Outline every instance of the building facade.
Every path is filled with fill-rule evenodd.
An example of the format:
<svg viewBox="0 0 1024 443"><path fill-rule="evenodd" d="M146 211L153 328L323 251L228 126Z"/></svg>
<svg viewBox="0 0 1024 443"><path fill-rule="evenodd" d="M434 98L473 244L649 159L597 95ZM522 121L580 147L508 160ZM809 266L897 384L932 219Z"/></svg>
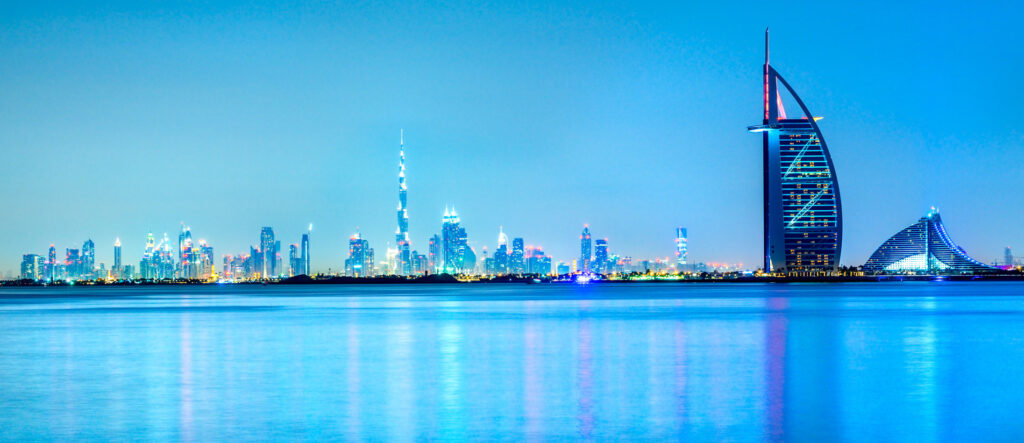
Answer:
<svg viewBox="0 0 1024 443"><path fill-rule="evenodd" d="M400 137L399 188L399 202L397 210L397 221L398 226L396 230L397 264L396 268L396 273L400 275L407 275L412 274L413 270L411 251L411 247L408 230L407 191L405 172L404 137L404 131L402 131Z"/></svg>
<svg viewBox="0 0 1024 443"><path fill-rule="evenodd" d="M752 132L762 133L763 142L764 242L764 268L766 272L794 275L820 275L834 272L839 264L842 241L842 212L840 194L835 168L825 141L815 118L793 89L769 63L768 35L766 30L764 71L763 120L762 125L747 127ZM780 84L799 107L797 115L789 116L784 108Z"/></svg>
<svg viewBox="0 0 1024 443"><path fill-rule="evenodd" d="M676 227L676 240L675 238L676 249L675 253L676 257L677 267L681 270L686 265L687 261L688 250L687 229L683 227Z"/></svg>
<svg viewBox="0 0 1024 443"><path fill-rule="evenodd" d="M580 238L580 256L578 265L578 270L581 272L586 273L591 271L592 251L592 244L591 233L588 225L584 225Z"/></svg>
<svg viewBox="0 0 1024 443"><path fill-rule="evenodd" d="M894 273L898 274L913 273L938 274L972 274L998 271L998 268L986 265L968 256L964 250L953 242L947 233L937 210L933 208L926 216L891 237L875 250L863 267L865 273L879 274Z"/></svg>

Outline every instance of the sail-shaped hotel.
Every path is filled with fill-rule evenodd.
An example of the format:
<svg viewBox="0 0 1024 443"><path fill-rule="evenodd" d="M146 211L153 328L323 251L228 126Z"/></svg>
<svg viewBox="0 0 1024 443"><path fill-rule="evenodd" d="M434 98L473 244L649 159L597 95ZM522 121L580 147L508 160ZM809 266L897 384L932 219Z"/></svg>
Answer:
<svg viewBox="0 0 1024 443"><path fill-rule="evenodd" d="M764 219L764 268L766 272L793 275L825 275L835 272L839 263L842 241L842 209L836 171L817 121L794 90L769 63L768 33L766 29L764 70L763 121L761 125L748 127L748 131L761 133L763 138ZM779 85L785 89L800 108L798 116L787 116Z"/></svg>

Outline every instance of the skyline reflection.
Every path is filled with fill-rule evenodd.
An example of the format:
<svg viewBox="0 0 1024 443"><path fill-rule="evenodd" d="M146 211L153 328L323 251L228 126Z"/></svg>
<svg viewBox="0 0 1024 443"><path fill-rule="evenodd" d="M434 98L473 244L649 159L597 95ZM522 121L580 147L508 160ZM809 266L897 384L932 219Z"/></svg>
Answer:
<svg viewBox="0 0 1024 443"><path fill-rule="evenodd" d="M933 441L968 437L977 426L1000 426L1000 430L1018 429L1012 410L1024 396L1014 371L1024 360L1006 338L1022 325L1024 296L966 299L961 286L949 285L943 297L862 297L855 285L823 298L811 286L751 287L652 286L639 295L628 287L542 287L534 289L504 285L475 289L473 296L453 297L440 288L382 289L371 298L341 287L333 296L255 287L252 294L211 291L198 298L162 293L123 299L81 297L62 303L24 302L0 305L0 333L11 338L0 345L0 406L11 412L0 419L2 438L107 436L136 431L151 438L171 438L187 441L233 438L319 438L341 434L356 439L488 439L500 436L530 440L558 438L596 439L627 435L643 439L678 438L720 439L738 435L767 440L886 438ZM951 426L955 419L975 427Z"/></svg>

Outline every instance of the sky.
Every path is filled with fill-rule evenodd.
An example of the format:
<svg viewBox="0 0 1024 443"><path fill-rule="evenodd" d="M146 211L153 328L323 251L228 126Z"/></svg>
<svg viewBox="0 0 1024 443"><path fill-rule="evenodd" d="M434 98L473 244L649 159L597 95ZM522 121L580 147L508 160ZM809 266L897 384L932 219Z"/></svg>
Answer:
<svg viewBox="0 0 1024 443"><path fill-rule="evenodd" d="M839 176L845 225L842 265L859 265L887 238L937 206L953 240L985 263L1001 257L1007 245L1024 256L1024 50L1019 33L1022 2L810 2L780 3L539 1L165 2L3 2L0 11L0 271L17 272L22 254L79 248L88 237L97 243L97 261L111 264L115 237L123 243L125 263L138 263L149 231L174 238L182 221L214 247L217 255L242 253L259 242L260 227L271 225L284 245L296 242L312 222L312 268L316 272L342 269L349 236L359 230L381 257L396 228L398 136L404 128L412 247L424 253L446 206L456 207L474 249L494 250L500 228L566 262L579 254L579 231L588 223L595 238L607 238L611 253L637 258L673 255L675 226L687 226L691 261L740 263L755 269L762 261L761 137L744 129L760 122L764 28L771 26L771 61L820 121Z"/></svg>

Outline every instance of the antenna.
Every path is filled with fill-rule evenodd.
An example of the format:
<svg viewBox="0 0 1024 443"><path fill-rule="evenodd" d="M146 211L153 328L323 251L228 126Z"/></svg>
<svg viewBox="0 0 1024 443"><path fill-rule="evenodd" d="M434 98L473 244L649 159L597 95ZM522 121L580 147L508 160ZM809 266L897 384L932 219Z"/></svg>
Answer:
<svg viewBox="0 0 1024 443"><path fill-rule="evenodd" d="M769 29L770 28L766 27L765 36L765 65L767 66L769 63Z"/></svg>

